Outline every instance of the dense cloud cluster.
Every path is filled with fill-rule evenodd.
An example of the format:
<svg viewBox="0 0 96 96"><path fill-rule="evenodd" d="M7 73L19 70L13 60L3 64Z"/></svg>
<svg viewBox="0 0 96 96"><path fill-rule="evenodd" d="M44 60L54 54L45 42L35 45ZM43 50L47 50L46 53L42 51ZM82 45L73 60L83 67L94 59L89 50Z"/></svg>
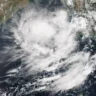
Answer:
<svg viewBox="0 0 96 96"><path fill-rule="evenodd" d="M60 6L56 8L56 4L58 5L65 1L54 0L54 2L50 0L47 2L35 0L34 2L40 4L40 3L45 5L52 4L50 8L46 8L39 6L39 7L33 4L29 6L22 10L20 10L15 14L11 20L7 21L4 27L1 26L1 39L0 60L0 66L2 66L1 70L0 71L0 86L1 90L0 91L2 95L7 94L4 96L31 96L31 95L35 96L35 92L41 92L45 91L47 92L51 92L52 96L56 93L59 94L60 90L62 93L65 91L77 89L81 88L85 84L89 83L90 82L85 82L88 78L88 76L94 72L96 64L96 49L96 39L95 34L96 36L96 30L95 21L96 19L94 14L96 14L94 10L90 12L89 8L86 12L82 12L76 13L76 10L72 9L72 11L69 7L70 3L73 7L72 2L67 3L69 2L64 3L67 5L65 8ZM71 1L73 0L69 0L67 1ZM51 8L52 10L49 9ZM86 90L86 85L85 88Z"/></svg>

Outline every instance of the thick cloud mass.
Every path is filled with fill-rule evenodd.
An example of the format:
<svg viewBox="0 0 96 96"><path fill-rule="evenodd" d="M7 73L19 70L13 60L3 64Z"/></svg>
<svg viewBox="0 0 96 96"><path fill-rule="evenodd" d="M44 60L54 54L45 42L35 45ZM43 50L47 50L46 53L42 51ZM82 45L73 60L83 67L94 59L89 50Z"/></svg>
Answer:
<svg viewBox="0 0 96 96"><path fill-rule="evenodd" d="M91 19L91 22L89 21L91 17L86 15L86 19L84 16L77 16L79 15L72 16L71 21L69 21L70 15L69 17L69 13L65 10L61 8L54 11L53 12L46 9L32 7L32 8L25 9L20 15L16 15L12 18L11 22L8 27L7 25L10 34L12 34L6 39L14 40L11 42L14 42L12 46L6 45L4 50L3 50L2 54L6 56L7 52L9 52L10 56L8 59L8 62L13 62L19 59L20 59L21 63L22 64L18 66L20 67L12 68L6 72L7 76L13 76L13 75L18 77L27 78L29 75L31 79L26 83L26 82L22 85L21 83L22 90L17 94L23 94L22 91L23 90L25 95L31 92L38 91L46 90L55 92L62 91L66 91L70 89L77 88L83 84L84 84L85 80L87 80L88 75L92 73L94 69L95 65L96 57L94 50L94 45L90 35L91 30L93 27L91 26L95 24L94 23ZM4 64L4 60L3 58L0 62L2 61ZM10 52L9 49L13 49ZM6 38L5 36L3 39Z"/></svg>

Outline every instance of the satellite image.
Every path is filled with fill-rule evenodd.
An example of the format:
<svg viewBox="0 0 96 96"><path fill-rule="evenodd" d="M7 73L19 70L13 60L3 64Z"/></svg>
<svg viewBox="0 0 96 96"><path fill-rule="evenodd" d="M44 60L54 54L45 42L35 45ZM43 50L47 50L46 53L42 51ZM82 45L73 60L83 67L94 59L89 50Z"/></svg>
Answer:
<svg viewBox="0 0 96 96"><path fill-rule="evenodd" d="M0 0L0 96L96 96L96 0Z"/></svg>

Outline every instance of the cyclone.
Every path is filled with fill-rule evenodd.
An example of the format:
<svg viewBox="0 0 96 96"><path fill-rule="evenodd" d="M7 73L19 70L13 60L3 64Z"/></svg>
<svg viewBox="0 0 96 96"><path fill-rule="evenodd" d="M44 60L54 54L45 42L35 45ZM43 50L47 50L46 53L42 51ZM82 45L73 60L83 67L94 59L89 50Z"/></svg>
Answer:
<svg viewBox="0 0 96 96"><path fill-rule="evenodd" d="M79 14L79 15L75 13L71 14L71 18L68 11L62 8L58 8L53 11L46 8L36 7L32 5L15 14L11 20L6 23L6 26L7 34L3 34L2 38L7 40L10 44L3 44L2 51L0 51L2 55L4 55L5 59L1 57L0 63L4 65L5 70L8 66L13 65L17 66L7 69L4 74L7 79L3 79L9 84L8 87L11 91L12 87L14 91L11 92L9 91L4 93L4 94L8 94L8 96L14 96L14 92L15 92L16 96L30 96L27 94L32 94L35 92L46 91L50 91L53 93L61 92L66 91L73 89L77 89L83 86L86 81L88 77L95 69L96 63L95 65L96 60L95 47L96 47L95 43L96 41L93 30L95 31L96 29L94 19L90 14L90 13ZM24 79L29 79L25 82L21 81ZM9 82L13 82L13 85L9 85L12 84L7 82ZM16 83L20 81L22 83ZM16 89L18 90L20 91L16 91ZM8 56L6 55L9 54Z"/></svg>

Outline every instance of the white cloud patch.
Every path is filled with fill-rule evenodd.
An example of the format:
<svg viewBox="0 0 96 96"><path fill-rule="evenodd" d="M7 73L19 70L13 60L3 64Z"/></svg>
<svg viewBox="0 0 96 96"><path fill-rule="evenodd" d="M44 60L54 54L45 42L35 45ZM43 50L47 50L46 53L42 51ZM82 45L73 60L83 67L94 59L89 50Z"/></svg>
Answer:
<svg viewBox="0 0 96 96"><path fill-rule="evenodd" d="M43 10L41 9L40 11L36 10L34 8L30 10L24 10L26 11L21 14L21 18L18 24L18 22L17 21L17 26L16 28L14 27L11 28L11 32L13 32L16 44L19 44L23 53L21 54L25 55L23 59L22 57L22 63L26 64L25 70L27 68L29 68L28 73L29 74L36 74L36 73L45 71L48 72L53 72L51 76L47 77L46 76L41 78L38 77L38 80L36 81L38 85L42 85L42 87L33 90L46 90L50 88L50 90L61 91L72 89L72 88L80 86L86 80L88 76L92 71L95 64L92 60L93 57L90 57L90 52L74 52L77 47L78 43L75 39L76 35L80 31L82 31L84 36L89 36L87 31L88 21L86 18L80 17L72 17L72 21L70 23L68 20L68 15L67 11L61 9L57 11L53 12L48 12L47 10ZM63 72L59 72L57 75L55 72L55 71L60 69L59 68L62 68L67 70ZM63 57L64 59L61 63L60 61ZM17 18L16 17L13 21L13 22L16 21ZM96 57L94 54L94 58L96 59ZM65 68L68 67L68 69ZM51 88L49 86L50 84ZM27 57L26 55L27 53Z"/></svg>

